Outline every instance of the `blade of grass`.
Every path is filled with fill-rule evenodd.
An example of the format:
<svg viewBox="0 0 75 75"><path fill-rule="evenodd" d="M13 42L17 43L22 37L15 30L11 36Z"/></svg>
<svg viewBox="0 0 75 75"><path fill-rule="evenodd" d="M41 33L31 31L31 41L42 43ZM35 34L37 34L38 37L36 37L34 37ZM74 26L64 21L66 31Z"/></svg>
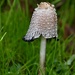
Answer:
<svg viewBox="0 0 75 75"><path fill-rule="evenodd" d="M2 41L5 36L7 32L6 31L2 37L1 36L0 43Z"/></svg>

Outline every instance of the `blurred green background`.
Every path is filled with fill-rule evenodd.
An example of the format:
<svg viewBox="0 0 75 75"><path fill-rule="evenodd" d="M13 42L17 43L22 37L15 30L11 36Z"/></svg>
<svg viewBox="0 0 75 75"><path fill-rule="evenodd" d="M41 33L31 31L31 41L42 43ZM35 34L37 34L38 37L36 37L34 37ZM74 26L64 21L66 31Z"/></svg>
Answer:
<svg viewBox="0 0 75 75"><path fill-rule="evenodd" d="M54 4L57 11L58 17L58 35L59 41L54 40L56 39L51 39L47 40L46 63L46 75L75 75L75 0L0 0L0 75L36 75L38 74L39 64L39 58L40 40L41 40L40 38L35 40L36 41L30 42L24 42L22 39L23 37L26 33L28 29L30 22L31 17L34 10L37 6L37 3L39 3L43 1L52 3L53 4Z"/></svg>

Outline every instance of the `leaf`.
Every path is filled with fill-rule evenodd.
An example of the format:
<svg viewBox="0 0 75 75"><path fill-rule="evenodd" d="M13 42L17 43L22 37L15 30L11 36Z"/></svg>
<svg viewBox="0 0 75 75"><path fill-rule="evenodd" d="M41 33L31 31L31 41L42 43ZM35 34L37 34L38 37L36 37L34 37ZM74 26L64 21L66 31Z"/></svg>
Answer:
<svg viewBox="0 0 75 75"><path fill-rule="evenodd" d="M64 64L69 65L73 64L72 63L75 59L75 55L72 55L69 60Z"/></svg>

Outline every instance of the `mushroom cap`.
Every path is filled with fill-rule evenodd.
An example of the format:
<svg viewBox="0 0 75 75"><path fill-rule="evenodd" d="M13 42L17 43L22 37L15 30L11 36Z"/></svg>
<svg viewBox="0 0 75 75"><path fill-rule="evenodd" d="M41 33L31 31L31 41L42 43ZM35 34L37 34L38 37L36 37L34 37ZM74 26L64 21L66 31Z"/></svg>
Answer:
<svg viewBox="0 0 75 75"><path fill-rule="evenodd" d="M57 16L56 11L54 7L55 6L51 4L46 2L41 2L40 5L39 4L37 8L35 8L35 9L32 16L29 28L26 35L23 39L26 41L30 41L37 38L41 35L45 38L49 39L48 38L58 37L57 30Z"/></svg>

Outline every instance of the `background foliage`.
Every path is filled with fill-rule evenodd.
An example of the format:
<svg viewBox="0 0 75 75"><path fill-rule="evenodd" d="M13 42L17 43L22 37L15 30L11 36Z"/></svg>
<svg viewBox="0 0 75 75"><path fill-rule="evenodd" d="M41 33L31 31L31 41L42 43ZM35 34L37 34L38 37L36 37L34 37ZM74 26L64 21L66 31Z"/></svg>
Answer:
<svg viewBox="0 0 75 75"><path fill-rule="evenodd" d="M35 40L36 41L30 42L32 43L24 42L22 39L23 37L26 33L30 23L31 16L35 7L36 7L36 4L41 2L42 1L50 2L51 3L55 4L56 10L57 10L58 18L58 29L59 41L54 40L56 39L51 39L47 40L47 44L46 61L46 75L75 75L75 0L0 0L0 75L37 75L39 67L39 56L40 42L40 38Z"/></svg>

